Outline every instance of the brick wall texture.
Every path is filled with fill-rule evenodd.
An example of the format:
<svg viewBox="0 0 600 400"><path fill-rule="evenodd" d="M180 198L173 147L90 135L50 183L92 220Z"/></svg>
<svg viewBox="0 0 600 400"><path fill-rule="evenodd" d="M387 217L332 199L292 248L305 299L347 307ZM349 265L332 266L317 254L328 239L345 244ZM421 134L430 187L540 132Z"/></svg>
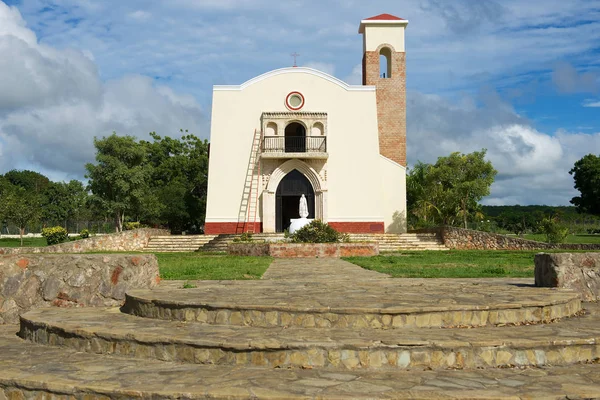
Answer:
<svg viewBox="0 0 600 400"><path fill-rule="evenodd" d="M364 56L363 63L363 84L376 86L380 154L406 167L406 64L404 52L391 52L391 77L380 78L380 51L367 51Z"/></svg>

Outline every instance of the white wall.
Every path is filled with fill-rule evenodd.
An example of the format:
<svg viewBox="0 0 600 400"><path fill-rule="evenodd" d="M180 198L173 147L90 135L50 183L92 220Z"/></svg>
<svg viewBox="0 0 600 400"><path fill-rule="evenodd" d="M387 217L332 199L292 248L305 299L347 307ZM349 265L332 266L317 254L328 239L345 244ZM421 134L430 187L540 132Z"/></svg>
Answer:
<svg viewBox="0 0 600 400"><path fill-rule="evenodd" d="M233 222L237 221L254 130L260 128L260 119L262 112L288 112L284 101L288 93L299 90L305 97L305 105L301 112L328 112L328 174L327 185L329 190L328 211L329 221L383 221L383 207L381 192L380 168L375 88L366 86L349 86L335 78L318 71L306 68L287 68L266 74L239 86L218 86L214 87L211 135L211 149L209 169L209 182L207 212L207 222Z"/></svg>
<svg viewBox="0 0 600 400"><path fill-rule="evenodd" d="M381 155L379 160L381 171L381 187L385 227L386 233L402 233L406 232L406 168L399 164Z"/></svg>
<svg viewBox="0 0 600 400"><path fill-rule="evenodd" d="M378 25L365 26L364 47L365 51L377 51L377 48L382 44L391 44L396 52L405 52L405 29L406 25L401 25L397 24L393 25L388 25L376 24Z"/></svg>

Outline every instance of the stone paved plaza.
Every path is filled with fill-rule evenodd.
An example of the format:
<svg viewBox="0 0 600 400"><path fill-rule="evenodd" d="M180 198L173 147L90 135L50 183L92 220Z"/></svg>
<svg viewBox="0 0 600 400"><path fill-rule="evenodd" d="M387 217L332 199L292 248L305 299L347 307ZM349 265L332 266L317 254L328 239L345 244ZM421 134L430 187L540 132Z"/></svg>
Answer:
<svg viewBox="0 0 600 400"><path fill-rule="evenodd" d="M38 309L23 315L21 326L5 325L0 331L0 400L35 398L53 399L132 398L254 398L275 399L308 398L440 398L498 399L503 398L600 398L600 306L580 302L576 294L567 290L535 288L531 279L487 279L457 280L395 279L334 259L276 259L261 281L217 282L196 281L196 289L182 289L183 282L164 282L155 290L131 290L124 308Z"/></svg>

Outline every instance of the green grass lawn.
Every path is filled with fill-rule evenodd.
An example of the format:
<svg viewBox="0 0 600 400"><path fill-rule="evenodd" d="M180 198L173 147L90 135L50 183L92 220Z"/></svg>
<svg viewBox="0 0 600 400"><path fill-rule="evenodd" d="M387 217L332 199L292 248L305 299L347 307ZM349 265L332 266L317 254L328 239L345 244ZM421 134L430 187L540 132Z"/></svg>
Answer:
<svg viewBox="0 0 600 400"><path fill-rule="evenodd" d="M588 234L590 235L581 234L583 235L568 235L566 239L565 243L574 244L600 244L600 235L594 235ZM522 237L525 239L538 241L545 242L545 235L541 234L527 234Z"/></svg>
<svg viewBox="0 0 600 400"><path fill-rule="evenodd" d="M534 255L540 251L477 251L473 250L465 251L451 250L449 251L436 251L404 252L391 255L382 255L374 257L354 257L344 258L348 261L367 269L391 275L393 277L420 278L476 278L499 277L534 277Z"/></svg>
<svg viewBox="0 0 600 400"><path fill-rule="evenodd" d="M264 273L273 260L271 257L253 257L205 255L201 253L159 253L155 254L158 259L161 278L167 280L232 280L259 279Z"/></svg>
<svg viewBox="0 0 600 400"><path fill-rule="evenodd" d="M23 247L43 247L47 246L46 239L42 237L38 238L24 237L23 242ZM19 238L0 238L0 247L21 247L21 242Z"/></svg>

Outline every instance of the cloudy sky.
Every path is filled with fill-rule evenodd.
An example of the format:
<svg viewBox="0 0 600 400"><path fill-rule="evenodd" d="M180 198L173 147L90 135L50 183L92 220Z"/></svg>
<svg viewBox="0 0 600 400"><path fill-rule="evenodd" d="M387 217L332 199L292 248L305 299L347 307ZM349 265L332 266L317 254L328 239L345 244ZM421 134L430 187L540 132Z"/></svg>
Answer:
<svg viewBox="0 0 600 400"><path fill-rule="evenodd" d="M600 0L307 0L0 0L0 174L14 168L38 170L56 180L83 179L85 162L94 160L93 137L101 137L114 132L146 138L149 131L175 136L181 127L203 138L209 137L212 84L238 84L270 70L293 65L290 53L300 52L299 65L317 68L355 85L361 82L362 39L357 32L360 19L387 12L410 20L406 36L408 93L408 163L431 162L454 151L469 152L484 148L499 173L486 204L566 204L576 194L569 171L575 161L589 153L600 154Z"/></svg>

